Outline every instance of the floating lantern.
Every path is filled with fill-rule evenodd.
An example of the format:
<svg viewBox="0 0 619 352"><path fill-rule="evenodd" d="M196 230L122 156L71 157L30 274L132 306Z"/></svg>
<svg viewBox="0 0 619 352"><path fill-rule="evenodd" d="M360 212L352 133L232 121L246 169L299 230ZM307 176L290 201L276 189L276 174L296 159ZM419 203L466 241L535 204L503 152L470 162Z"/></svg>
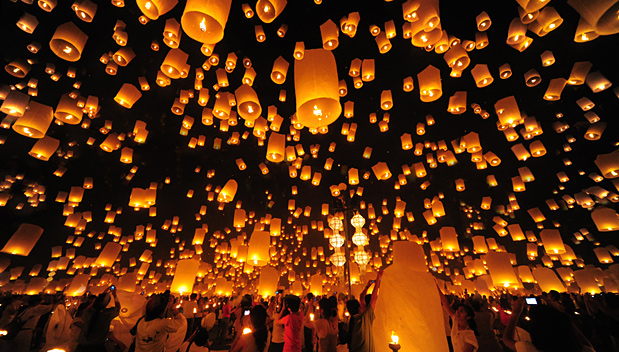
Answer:
<svg viewBox="0 0 619 352"><path fill-rule="evenodd" d="M507 287L515 285L519 283L512 266L507 252L490 252L486 254L485 259L494 287Z"/></svg>
<svg viewBox="0 0 619 352"><path fill-rule="evenodd" d="M28 109L21 117L19 117L12 127L16 132L27 137L39 139L45 135L53 119L53 108L36 102L30 102Z"/></svg>
<svg viewBox="0 0 619 352"><path fill-rule="evenodd" d="M438 99L442 96L442 89L440 73L438 69L431 65L427 67L417 75L418 80L419 84L420 98L422 102L430 102L434 101Z"/></svg>
<svg viewBox="0 0 619 352"><path fill-rule="evenodd" d="M1 252L13 255L28 256L40 238L43 232L43 228L32 224L23 223L11 237L2 249Z"/></svg>
<svg viewBox="0 0 619 352"><path fill-rule="evenodd" d="M139 89L133 85L128 83L125 83L114 98L117 103L126 108L130 109L133 105L142 95Z"/></svg>
<svg viewBox="0 0 619 352"><path fill-rule="evenodd" d="M320 26L320 30L322 38L323 49L328 50L334 50L339 44L338 40L339 32L338 26L331 20L328 20Z"/></svg>
<svg viewBox="0 0 619 352"><path fill-rule="evenodd" d="M274 21L281 13L284 9L287 3L287 0L258 0L256 4L256 13L262 22L269 23Z"/></svg>
<svg viewBox="0 0 619 352"><path fill-rule="evenodd" d="M28 154L40 160L47 161L54 153L58 149L60 142L56 139L48 136L44 136L44 137L38 140L29 152Z"/></svg>
<svg viewBox="0 0 619 352"><path fill-rule="evenodd" d="M180 294L181 296L185 293L189 293L193 292L194 283L200 266L200 261L192 259L185 259L177 261L179 262L176 265L175 271L172 282L170 286L170 290L171 292Z"/></svg>
<svg viewBox="0 0 619 352"><path fill-rule="evenodd" d="M83 32L72 22L67 22L57 27L50 41L50 49L59 57L64 60L74 62L79 60L87 40L88 36Z"/></svg>
<svg viewBox="0 0 619 352"><path fill-rule="evenodd" d="M314 128L327 126L335 121L341 113L342 109L339 102L337 68L334 56L331 52L323 49L314 49L312 50L307 50L303 59L295 61L294 74L297 113L296 116L300 123L307 127Z"/></svg>
<svg viewBox="0 0 619 352"><path fill-rule="evenodd" d="M574 8L579 13L583 20L592 25L596 33L600 35L609 35L619 32L619 21L617 17L617 12L619 9L619 4L614 1L594 0L596 1L574 0L568 0L568 4Z"/></svg>
<svg viewBox="0 0 619 352"><path fill-rule="evenodd" d="M480 88L486 87L491 84L494 80L489 71L487 65L483 64L477 64L471 71L472 76L475 81L477 87Z"/></svg>
<svg viewBox="0 0 619 352"><path fill-rule="evenodd" d="M161 71L167 76L173 79L177 79L182 77L186 77L188 73L188 66L187 64L188 54L179 49L174 48L169 51L160 67Z"/></svg>
<svg viewBox="0 0 619 352"><path fill-rule="evenodd" d="M188 0L181 18L181 24L184 32L193 39L201 43L214 44L220 42L224 36L224 31L228 18L231 5L231 0L210 0L206 1L196 0Z"/></svg>
<svg viewBox="0 0 619 352"><path fill-rule="evenodd" d="M228 203L232 201L233 200L237 190L238 186L237 182L231 178L224 186L219 193L217 197L217 201L223 203Z"/></svg>
<svg viewBox="0 0 619 352"><path fill-rule="evenodd" d="M100 253L93 266L100 267L112 267L121 251L123 247L119 244L114 242L108 242Z"/></svg>
<svg viewBox="0 0 619 352"><path fill-rule="evenodd" d="M619 216L613 209L602 206L598 206L591 214L592 219L600 232L606 232L619 230Z"/></svg>
<svg viewBox="0 0 619 352"><path fill-rule="evenodd" d="M271 74L271 78L274 83L278 84L282 84L285 82L289 64L283 57L279 56L274 62Z"/></svg>

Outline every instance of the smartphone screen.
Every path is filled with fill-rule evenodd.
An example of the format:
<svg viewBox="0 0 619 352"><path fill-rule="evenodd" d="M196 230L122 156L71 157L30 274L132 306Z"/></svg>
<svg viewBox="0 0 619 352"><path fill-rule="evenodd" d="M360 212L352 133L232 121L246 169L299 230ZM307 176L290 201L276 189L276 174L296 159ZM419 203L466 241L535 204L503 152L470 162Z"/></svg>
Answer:
<svg viewBox="0 0 619 352"><path fill-rule="evenodd" d="M250 315L250 310L245 310L244 313L245 316Z"/></svg>
<svg viewBox="0 0 619 352"><path fill-rule="evenodd" d="M526 298L526 303L529 305L537 305L538 303L536 298L532 297L530 298Z"/></svg>

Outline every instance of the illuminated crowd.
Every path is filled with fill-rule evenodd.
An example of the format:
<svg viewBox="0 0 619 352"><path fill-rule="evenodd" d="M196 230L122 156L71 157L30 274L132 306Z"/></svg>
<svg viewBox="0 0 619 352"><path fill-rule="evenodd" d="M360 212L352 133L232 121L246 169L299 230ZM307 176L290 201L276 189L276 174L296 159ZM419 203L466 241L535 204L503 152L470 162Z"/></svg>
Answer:
<svg viewBox="0 0 619 352"><path fill-rule="evenodd" d="M90 352L161 352L256 351L317 352L413 350L417 341L403 341L396 331L392 332L390 346L376 346L372 330L382 273L374 280L370 280L357 298L343 293L319 296L309 293L299 297L280 289L268 297L241 295L231 297L191 295L181 296L167 292L144 297L146 304L135 317L123 317L123 310L114 285L97 295L87 293L78 297L66 297L61 293L54 295L16 295L6 292L1 296L0 319L0 350L15 352L43 351ZM535 296L513 296L506 293L488 297L477 294L449 295L439 294L444 311L445 330L435 332L446 336L450 351L619 351L619 295L611 293L581 295L552 291Z"/></svg>

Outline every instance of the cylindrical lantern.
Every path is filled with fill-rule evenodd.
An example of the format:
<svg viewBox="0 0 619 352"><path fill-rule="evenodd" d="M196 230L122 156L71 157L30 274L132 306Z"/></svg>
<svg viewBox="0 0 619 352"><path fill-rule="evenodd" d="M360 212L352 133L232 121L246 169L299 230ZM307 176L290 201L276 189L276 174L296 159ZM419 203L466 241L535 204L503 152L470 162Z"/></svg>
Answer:
<svg viewBox="0 0 619 352"><path fill-rule="evenodd" d="M184 260L179 260L176 266L172 282L170 287L170 291L182 295L185 293L189 293L193 292L194 283L201 263L197 260L191 259L182 259Z"/></svg>
<svg viewBox="0 0 619 352"><path fill-rule="evenodd" d="M74 62L79 60L87 40L88 36L83 32L72 22L67 22L57 27L50 41L50 49L59 57L64 60Z"/></svg>
<svg viewBox="0 0 619 352"><path fill-rule="evenodd" d="M619 2L615 1L601 0L585 1L587 0L568 0L568 4L574 8L586 22L594 26L595 32L601 35L607 35L614 34L619 32L619 21L617 15L619 8Z"/></svg>
<svg viewBox="0 0 619 352"><path fill-rule="evenodd" d="M435 66L430 65L424 69L424 70L417 74L419 84L420 98L422 102L430 102L434 101L438 99L442 96L442 86L441 81L440 72Z"/></svg>
<svg viewBox="0 0 619 352"><path fill-rule="evenodd" d="M564 78L556 78L551 80L543 98L544 100L553 101L559 100L561 98L561 94L567 82Z"/></svg>
<svg viewBox="0 0 619 352"><path fill-rule="evenodd" d="M286 136L283 134L272 132L269 137L267 148L267 153L266 158L270 161L278 163L284 161Z"/></svg>
<svg viewBox="0 0 619 352"><path fill-rule="evenodd" d="M219 202L228 203L232 201L233 200L237 190L238 186L237 182L233 179L230 179L223 187L218 195L217 200Z"/></svg>
<svg viewBox="0 0 619 352"><path fill-rule="evenodd" d="M329 19L324 23L320 27L321 35L322 37L323 49L328 50L334 50L339 44L338 39L339 33L339 29L337 25L333 21Z"/></svg>
<svg viewBox="0 0 619 352"><path fill-rule="evenodd" d="M270 239L270 233L266 231L254 231L251 235L248 246L249 246L247 253L247 262L254 266L264 266L268 263L270 256L269 257Z"/></svg>
<svg viewBox="0 0 619 352"><path fill-rule="evenodd" d="M40 160L48 161L51 156L58 149L60 142L56 139L48 136L44 136L44 137L37 141L28 154Z"/></svg>
<svg viewBox="0 0 619 352"><path fill-rule="evenodd" d="M285 82L289 65L289 63L280 55L274 62L271 74L271 78L274 83L278 84L282 84Z"/></svg>
<svg viewBox="0 0 619 352"><path fill-rule="evenodd" d="M198 42L212 44L220 42L224 36L224 31L228 18L232 0L188 0L181 18L181 24L184 32L190 37Z"/></svg>
<svg viewBox="0 0 619 352"><path fill-rule="evenodd" d="M470 71L475 81L477 87L480 88L486 87L491 84L494 80L488 69L487 65L483 64L478 64Z"/></svg>
<svg viewBox="0 0 619 352"><path fill-rule="evenodd" d="M33 101L28 105L28 109L23 116L19 117L12 127L14 131L22 135L32 138L40 139L45 135L53 119L53 108Z"/></svg>
<svg viewBox="0 0 619 352"><path fill-rule="evenodd" d="M107 242L105 246L101 251L99 255L94 264L94 266L101 267L112 267L116 260L122 249L122 245L118 243L114 242Z"/></svg>
<svg viewBox="0 0 619 352"><path fill-rule="evenodd" d="M133 85L129 83L124 83L120 90L114 98L117 103L126 108L130 109L133 105L142 95L139 89Z"/></svg>
<svg viewBox="0 0 619 352"><path fill-rule="evenodd" d="M331 52L323 49L306 50L303 60L295 60L294 75L297 113L296 116L300 123L307 127L316 128L327 126L337 120L342 110L339 100L337 68L334 56Z"/></svg>
<svg viewBox="0 0 619 352"><path fill-rule="evenodd" d="M11 237L0 252L13 255L28 256L33 248L40 238L43 232L43 228L32 224L23 223Z"/></svg>
<svg viewBox="0 0 619 352"><path fill-rule="evenodd" d="M256 4L256 13L262 22L269 23L274 21L281 13L284 9L287 3L287 0L258 0Z"/></svg>
<svg viewBox="0 0 619 352"><path fill-rule="evenodd" d="M262 109L256 93L252 87L246 84L244 84L235 90L235 95L237 103L237 110L239 115L246 120L253 121L261 115Z"/></svg>

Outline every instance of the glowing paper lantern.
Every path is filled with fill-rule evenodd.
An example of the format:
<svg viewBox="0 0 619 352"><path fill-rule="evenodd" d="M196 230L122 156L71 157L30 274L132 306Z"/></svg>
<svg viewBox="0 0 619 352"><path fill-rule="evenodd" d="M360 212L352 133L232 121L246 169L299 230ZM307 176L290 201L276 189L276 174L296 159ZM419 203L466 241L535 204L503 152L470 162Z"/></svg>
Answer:
<svg viewBox="0 0 619 352"><path fill-rule="evenodd" d="M5 67L6 72L15 77L19 78L23 78L27 75L31 68L31 65L27 61L20 58L16 58L8 64Z"/></svg>
<svg viewBox="0 0 619 352"><path fill-rule="evenodd" d="M532 269L532 274L543 292L549 292L552 290L559 292L567 292L565 287L554 271L548 268L541 267L537 267Z"/></svg>
<svg viewBox="0 0 619 352"><path fill-rule="evenodd" d="M231 0L188 0L181 19L181 24L184 32L190 37L198 42L212 44L220 42L224 36L224 30L228 18L231 5Z"/></svg>
<svg viewBox="0 0 619 352"><path fill-rule="evenodd" d="M247 252L247 262L254 266L265 266L269 260L270 237L270 233L265 231L254 231L251 236L249 240L249 246Z"/></svg>
<svg viewBox="0 0 619 352"><path fill-rule="evenodd" d="M170 286L170 291L174 293L178 293L182 295L184 293L189 293L193 292L194 283L200 266L200 261L192 259L185 259L183 260L179 260L176 266L174 277L171 285Z"/></svg>
<svg viewBox="0 0 619 352"><path fill-rule="evenodd" d="M32 224L23 223L11 237L0 252L15 255L28 256L35 245L37 243L43 232L43 228Z"/></svg>
<svg viewBox="0 0 619 352"><path fill-rule="evenodd" d="M65 292L65 296L75 297L83 295L87 290L89 281L91 276L88 274L79 274L74 276L71 282Z"/></svg>
<svg viewBox="0 0 619 352"><path fill-rule="evenodd" d="M71 98L70 94L67 93L62 95L60 100L56 108L54 115L55 118L65 123L73 125L79 124L81 122L83 114L82 109L77 106L77 100Z"/></svg>
<svg viewBox="0 0 619 352"><path fill-rule="evenodd" d="M545 229L540 232L540 237L547 253L552 254L560 254L567 253L562 239L559 230L551 229Z"/></svg>
<svg viewBox="0 0 619 352"><path fill-rule="evenodd" d="M283 134L272 132L269 137L267 148L267 156L266 154L267 159L273 162L280 162L284 161L286 136Z"/></svg>
<svg viewBox="0 0 619 352"><path fill-rule="evenodd" d="M511 96L501 99L495 103L494 107L499 119L501 125L509 126L521 120L521 116L520 111L518 105L514 96Z"/></svg>
<svg viewBox="0 0 619 352"><path fill-rule="evenodd" d="M129 83L124 83L119 91L114 98L117 103L126 108L130 109L133 105L142 95L139 89L133 85Z"/></svg>
<svg viewBox="0 0 619 352"><path fill-rule="evenodd" d="M44 137L38 140L29 152L28 154L40 160L48 161L49 159L58 148L60 143L57 139L48 136L44 136Z"/></svg>
<svg viewBox="0 0 619 352"><path fill-rule="evenodd" d="M334 50L339 44L338 40L339 32L338 26L331 20L328 20L320 26L321 35L322 37L323 49L328 50Z"/></svg>
<svg viewBox="0 0 619 352"><path fill-rule="evenodd" d="M50 41L50 49L59 57L64 60L74 62L79 60L87 40L88 36L83 32L72 22L67 22L57 27Z"/></svg>
<svg viewBox="0 0 619 352"><path fill-rule="evenodd" d="M619 32L619 21L617 17L617 13L619 10L619 4L617 1L601 0L588 1L582 0L568 0L568 4L574 8L586 22L594 26L595 32L601 35L607 35L614 34Z"/></svg>
<svg viewBox="0 0 619 352"><path fill-rule="evenodd" d="M507 252L490 252L486 254L485 259L494 287L507 287L515 285L519 283L512 266Z"/></svg>
<svg viewBox="0 0 619 352"><path fill-rule="evenodd" d="M600 154L595 158L595 163L604 178L611 179L619 177L619 149L607 154Z"/></svg>
<svg viewBox="0 0 619 352"><path fill-rule="evenodd" d="M168 12L174 8L178 2L178 0L136 0L137 4L140 9L145 16L152 20L156 20L162 15Z"/></svg>
<svg viewBox="0 0 619 352"><path fill-rule="evenodd" d="M441 81L440 72L435 66L430 65L424 69L424 70L417 74L419 84L420 98L422 102L430 102L434 101L438 99L442 96L442 86Z"/></svg>
<svg viewBox="0 0 619 352"><path fill-rule="evenodd" d="M253 121L261 115L262 109L257 95L253 88L246 84L244 84L235 90L235 94L237 105L237 112L242 118L246 120Z"/></svg>
<svg viewBox="0 0 619 352"><path fill-rule="evenodd" d="M19 117L12 127L14 131L27 137L39 139L45 135L53 119L53 108L33 101L28 105L28 109L23 116Z"/></svg>
<svg viewBox="0 0 619 352"><path fill-rule="evenodd" d="M238 186L237 182L233 179L230 179L224 186L221 190L217 198L218 203L219 202L228 203L232 201L233 200L237 190Z"/></svg>
<svg viewBox="0 0 619 352"><path fill-rule="evenodd" d="M258 294L264 297L274 296L277 289L280 276L280 274L278 270L270 266L267 266L260 270L260 273L258 285Z"/></svg>
<svg viewBox="0 0 619 352"><path fill-rule="evenodd" d="M100 253L93 266L100 267L112 267L121 251L123 247L119 244L114 242L108 242Z"/></svg>
<svg viewBox="0 0 619 352"><path fill-rule="evenodd" d="M602 206L598 206L591 214L592 219L600 232L606 232L619 230L619 216L613 209Z"/></svg>
<svg viewBox="0 0 619 352"><path fill-rule="evenodd" d="M334 122L338 118L341 113L342 109L339 101L337 68L334 56L331 52L323 49L305 50L305 55L303 59L295 61L294 74L297 113L296 116L299 122L304 126L311 128L317 128L327 126Z"/></svg>
<svg viewBox="0 0 619 352"><path fill-rule="evenodd" d="M256 13L261 20L266 23L270 23L274 21L281 13L284 9L287 3L287 0L258 0L256 4Z"/></svg>
<svg viewBox="0 0 619 352"><path fill-rule="evenodd" d="M442 246L443 251L452 252L459 252L460 248L457 237L456 229L453 227L443 227L439 230Z"/></svg>

